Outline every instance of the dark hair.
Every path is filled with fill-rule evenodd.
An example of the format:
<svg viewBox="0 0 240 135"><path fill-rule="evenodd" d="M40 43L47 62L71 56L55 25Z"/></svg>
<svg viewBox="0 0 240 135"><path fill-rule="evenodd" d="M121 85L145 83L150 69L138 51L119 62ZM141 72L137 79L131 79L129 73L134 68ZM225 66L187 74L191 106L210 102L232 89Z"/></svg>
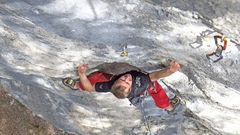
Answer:
<svg viewBox="0 0 240 135"><path fill-rule="evenodd" d="M126 98L129 94L129 91L127 94L124 90L126 89L123 87L119 86L117 87L113 88L115 87L113 87L110 92L116 97L120 99L122 99Z"/></svg>

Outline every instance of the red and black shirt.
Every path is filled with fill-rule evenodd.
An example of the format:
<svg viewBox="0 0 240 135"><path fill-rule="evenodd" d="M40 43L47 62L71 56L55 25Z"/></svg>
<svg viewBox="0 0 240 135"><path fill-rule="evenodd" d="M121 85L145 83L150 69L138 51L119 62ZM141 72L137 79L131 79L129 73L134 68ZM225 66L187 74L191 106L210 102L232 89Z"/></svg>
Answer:
<svg viewBox="0 0 240 135"><path fill-rule="evenodd" d="M151 83L151 81L148 74L144 74L144 73L137 71L134 70L127 72L113 77L110 81L104 82L99 82L95 84L95 90L98 92L109 92L111 90L112 86L116 80L120 78L122 76L126 74L131 74L132 78L133 78L132 83L131 91L129 95L128 94L128 99L131 100L133 98L140 96L144 91L148 89L148 88Z"/></svg>

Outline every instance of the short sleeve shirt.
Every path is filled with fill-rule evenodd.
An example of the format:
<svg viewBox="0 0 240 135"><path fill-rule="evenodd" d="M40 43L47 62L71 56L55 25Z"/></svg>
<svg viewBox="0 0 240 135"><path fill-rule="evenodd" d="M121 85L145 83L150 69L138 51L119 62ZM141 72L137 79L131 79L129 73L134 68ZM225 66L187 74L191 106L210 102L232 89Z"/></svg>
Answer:
<svg viewBox="0 0 240 135"><path fill-rule="evenodd" d="M128 97L129 99L132 98L136 97L143 93L147 89L151 82L151 81L148 74L145 74L141 72L133 70L113 77L114 78L107 82L102 82L96 83L95 88L96 91L99 92L108 92L110 91L112 86L116 80L120 78L122 76L126 74L131 74L131 75L133 79L131 90L131 91Z"/></svg>

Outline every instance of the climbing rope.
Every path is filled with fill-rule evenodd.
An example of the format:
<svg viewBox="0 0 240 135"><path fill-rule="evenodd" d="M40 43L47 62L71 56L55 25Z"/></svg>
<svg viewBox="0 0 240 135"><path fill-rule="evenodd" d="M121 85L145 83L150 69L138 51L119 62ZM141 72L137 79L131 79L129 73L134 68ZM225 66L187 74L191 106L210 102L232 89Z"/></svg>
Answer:
<svg viewBox="0 0 240 135"><path fill-rule="evenodd" d="M150 135L152 135L151 128L150 124L149 123L146 115L145 112L143 104L143 102L146 96L148 91L147 90L144 94L144 96L140 97L140 109L142 113L143 117L143 121L145 128L147 131L148 133L149 131Z"/></svg>

